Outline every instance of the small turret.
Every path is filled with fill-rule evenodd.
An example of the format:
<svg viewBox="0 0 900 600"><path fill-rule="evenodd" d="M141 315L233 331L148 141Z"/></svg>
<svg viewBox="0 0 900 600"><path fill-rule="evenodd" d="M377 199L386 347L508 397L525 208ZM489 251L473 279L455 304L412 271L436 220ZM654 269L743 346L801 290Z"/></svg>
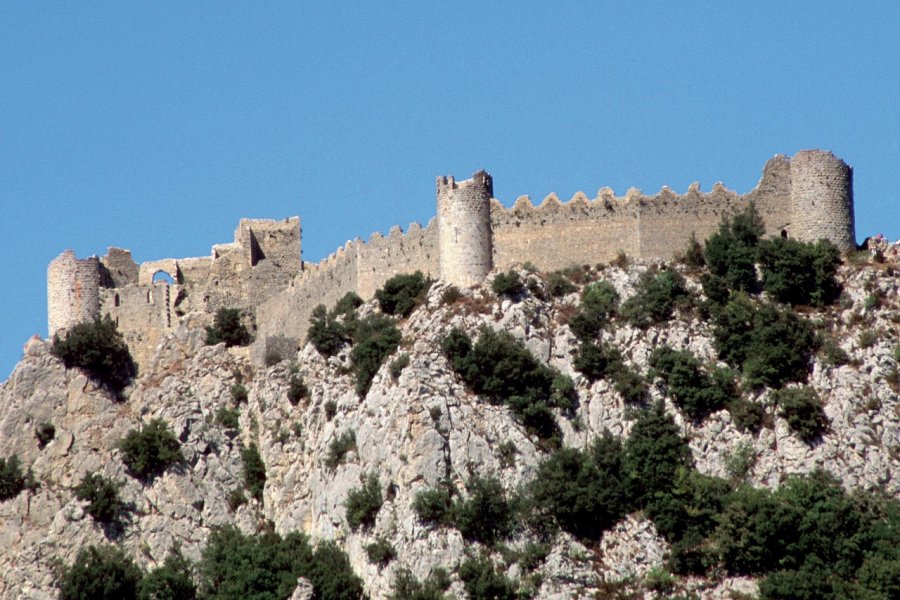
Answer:
<svg viewBox="0 0 900 600"><path fill-rule="evenodd" d="M73 251L67 250L49 264L48 269L48 332L51 337L55 334L66 330L73 325L81 322L97 320L100 316L100 291L103 270L99 258L95 256L85 259L76 259Z"/></svg>
<svg viewBox="0 0 900 600"><path fill-rule="evenodd" d="M439 240L439 260L440 278L455 285L468 287L481 282L493 267L493 244L491 223L490 204L493 194L492 177L484 171L478 171L468 180L457 183L452 177L437 177L437 209Z"/></svg>
<svg viewBox="0 0 900 600"><path fill-rule="evenodd" d="M825 238L832 242L843 252L854 250L856 246L855 237L852 179L852 168L830 152L821 150L806 150L796 153L790 160L791 186L791 235L801 240L812 242Z"/></svg>

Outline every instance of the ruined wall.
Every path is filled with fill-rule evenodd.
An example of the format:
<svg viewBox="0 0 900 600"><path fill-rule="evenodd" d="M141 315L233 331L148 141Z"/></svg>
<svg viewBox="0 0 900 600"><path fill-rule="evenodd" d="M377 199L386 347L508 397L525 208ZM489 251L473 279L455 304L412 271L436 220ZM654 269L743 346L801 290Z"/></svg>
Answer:
<svg viewBox="0 0 900 600"><path fill-rule="evenodd" d="M395 275L420 271L427 276L437 278L439 268L437 224L434 218L425 229L417 223L412 223L405 234L399 226L392 227L387 237L375 233L366 244L359 244L358 273L358 286L357 293L364 298L372 298L374 294L387 280Z"/></svg>
<svg viewBox="0 0 900 600"><path fill-rule="evenodd" d="M441 279L460 286L470 286L481 282L493 267L493 243L491 231L491 200L493 196L492 178L485 171L478 171L471 179L456 183L453 177L437 177L436 184L439 257L439 270Z"/></svg>
<svg viewBox="0 0 900 600"><path fill-rule="evenodd" d="M507 269L516 264L530 262L542 270L555 270L573 265L592 264L614 258L620 250L634 257L638 249L635 211L630 198L615 198L610 190L604 190L595 201L589 201L580 193L565 205L554 195L549 196L536 208L527 197L520 197L511 209L506 209L496 200L492 202L491 218L494 237L494 267L499 270Z"/></svg>
<svg viewBox="0 0 900 600"><path fill-rule="evenodd" d="M180 289L179 285L170 285L165 282L159 282L154 284L142 285L131 285L119 288L101 288L101 312L114 320L128 345L133 357L138 364L147 364L162 338L172 327L175 320L173 313L173 305Z"/></svg>
<svg viewBox="0 0 900 600"><path fill-rule="evenodd" d="M73 251L67 250L48 265L48 331L50 336L65 330L77 323L97 319L100 315L100 288L103 277L100 261L96 256L84 259L76 259Z"/></svg>
<svg viewBox="0 0 900 600"><path fill-rule="evenodd" d="M139 275L139 268L137 264L133 259L130 250L113 247L109 247L106 256L100 258L101 263L105 268L107 279L105 283L106 287L120 287L138 283Z"/></svg>
<svg viewBox="0 0 900 600"><path fill-rule="evenodd" d="M801 239L812 241L822 238L830 240L842 251L855 249L855 235L852 186L852 169L845 163L830 152L818 150L800 151L792 157L790 165L792 193L792 234Z"/></svg>

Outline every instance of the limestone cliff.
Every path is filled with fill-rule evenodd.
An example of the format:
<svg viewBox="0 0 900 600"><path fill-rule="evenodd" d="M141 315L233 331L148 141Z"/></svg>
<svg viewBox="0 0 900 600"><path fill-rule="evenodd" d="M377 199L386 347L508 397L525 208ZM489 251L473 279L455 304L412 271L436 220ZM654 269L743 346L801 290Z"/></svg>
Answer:
<svg viewBox="0 0 900 600"><path fill-rule="evenodd" d="M188 558L197 560L212 528L231 522L249 533L269 521L277 532L303 531L316 540L332 539L345 549L371 598L387 598L397 569L405 566L422 579L440 565L451 571L461 560L468 544L456 529L424 527L410 508L415 494L447 478L462 488L471 474L492 475L510 492L532 480L544 453L505 407L480 402L453 373L440 351L440 339L454 326L474 334L482 324L510 332L543 361L574 377L580 403L574 418L558 417L564 445L582 447L603 430L626 436L633 422L621 397L606 380L591 384L572 367L577 342L565 322L580 299L577 293L546 301L529 292L517 301L499 299L486 288L464 290L462 299L452 304L441 302L445 284L432 285L426 304L401 323L402 349L411 361L395 380L383 365L365 398L359 398L347 370L348 351L326 361L308 344L293 359L267 368L253 367L246 350L204 345L202 332L190 314L161 343L121 404L113 401L77 370L67 370L50 352L50 342L32 338L12 376L0 388L0 458L16 454L31 469L40 487L0 503L0 598L55 598L54 575L60 564L70 564L80 548L114 539L143 567L159 564L176 541ZM697 425L684 419L668 399L667 408L688 438L699 471L724 476L727 460L741 444L752 448L757 457L748 479L755 486L776 487L786 475L824 467L850 488L877 489L900 498L900 398L890 380L896 378L900 276L883 265L843 266L844 296L839 305L806 314L811 319L834 321L832 332L851 360L837 368L816 357L809 381L823 399L831 427L818 444L805 444L770 407L768 424L756 435L740 432L724 409ZM560 533L540 567L539 598L590 597L618 581L639 590L646 571L662 563L668 548L649 520L636 512L588 546ZM704 361L716 362L709 325L693 314L679 314L673 321L643 330L621 323L601 335L620 350L629 364L646 374L650 352L661 344L691 351ZM181 443L186 462L144 486L125 472L116 443L127 431L158 416L170 424ZM121 531L105 531L93 522L72 489L91 470L124 483L119 495L131 506ZM344 506L348 492L369 472L377 475L386 499L372 530L352 532L347 523ZM268 476L261 504L253 499L232 511L228 494L242 486L241 448L257 444ZM756 583L750 578L711 581L687 578L677 584L706 598L727 598L730 590L754 593ZM214 415L224 406L233 406L231 386L240 381L249 389L236 432L218 424ZM623 298L632 295L642 267L610 267L592 273L613 283ZM363 548L380 534L392 540L398 554L384 569L370 563ZM332 440L352 430L357 444L344 463L331 470L325 463ZM300 373L310 390L309 398L293 406L286 396L292 373ZM42 421L55 425L55 438L40 449L33 430ZM448 595L463 598L462 585L455 579ZM512 459L500 451L506 441L516 446ZM661 387L651 384L651 396L663 399ZM363 305L361 315L376 310L377 302ZM688 284L699 293L699 283L688 274ZM767 391L753 398L767 404Z"/></svg>

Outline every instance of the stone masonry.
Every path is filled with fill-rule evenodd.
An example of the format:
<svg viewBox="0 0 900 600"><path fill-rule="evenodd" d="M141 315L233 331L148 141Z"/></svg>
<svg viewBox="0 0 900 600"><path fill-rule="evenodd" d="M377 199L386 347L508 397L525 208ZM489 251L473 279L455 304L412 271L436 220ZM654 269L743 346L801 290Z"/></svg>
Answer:
<svg viewBox="0 0 900 600"><path fill-rule="evenodd" d="M622 198L606 187L592 200L580 192L565 204L552 194L535 207L528 197L520 197L510 209L493 198L492 176L481 170L468 180L457 182L450 176L436 179L437 217L424 228L414 222L405 233L396 226L387 235L373 234L368 241L352 240L319 264L302 262L300 218L296 216L282 221L241 219L231 243L215 245L209 257L158 260L137 265L128 250L111 248L106 256L77 259L71 251L64 252L48 266L48 324L51 337L76 323L108 315L117 322L138 363L149 361L162 337L188 312L214 313L221 307L240 308L255 319L258 334L251 354L260 362L268 350L286 355L304 339L312 311L317 304L331 305L349 291L368 299L390 276L417 271L462 286L478 285L492 270L503 270L528 261L543 271L608 261L623 253L639 261L668 260L684 249L691 234L702 240L715 231L722 218L734 214L754 202L770 235L784 235L811 242L825 237L845 252L855 248L852 182L852 169L829 151L805 150L789 158L779 154L767 162L757 187L741 196L718 183L706 194L695 183L680 196L665 187L653 197L631 188ZM160 271L169 275L171 282L156 279Z"/></svg>

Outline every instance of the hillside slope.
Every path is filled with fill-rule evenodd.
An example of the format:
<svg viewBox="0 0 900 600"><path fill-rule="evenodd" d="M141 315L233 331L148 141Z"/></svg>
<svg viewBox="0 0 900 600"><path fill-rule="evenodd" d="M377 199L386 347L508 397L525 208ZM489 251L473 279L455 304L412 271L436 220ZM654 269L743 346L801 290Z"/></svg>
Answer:
<svg viewBox="0 0 900 600"><path fill-rule="evenodd" d="M608 377L592 383L573 367L580 346L569 325L586 281L606 280L624 300L633 295L646 266L608 266L570 274L576 290L554 298L546 278L520 271L530 286L514 299L499 297L486 286L451 296L442 283L433 284L424 304L399 323L402 345L380 368L364 398L358 396L350 369L350 346L326 359L309 343L291 360L264 368L251 366L246 349L204 345L203 330L190 315L161 346L120 403L113 400L77 369L66 370L47 342L34 338L26 344L23 359L0 389L0 457L17 456L39 485L0 503L0 598L54 598L60 566L72 564L79 550L92 544L117 543L144 569L161 563L175 543L189 560L199 560L211 530L231 523L247 533L264 530L307 533L313 542L335 539L372 598L388 598L401 566L422 580L440 566L452 573L478 545L455 528L427 526L412 508L417 493L448 483L463 491L473 476L496 477L509 495L526 488L553 445L534 436L508 407L481 401L452 369L440 344L454 327L476 339L482 326L511 333L540 361L573 378L579 402L571 415L553 408L564 447L586 448L604 430L626 439L641 409L629 405ZM686 418L659 378L650 380L648 405L661 400L689 444L695 466L703 474L733 479L736 455L747 456L745 480L756 487L776 488L790 475L824 468L850 490L880 491L900 499L900 398L897 387L900 276L889 265L868 262L840 267L843 294L836 305L801 312L848 355L837 362L820 351L811 360L808 383L819 396L830 424L819 440L803 441L775 407L771 388L743 389L743 398L765 407L760 431L740 431L728 410L717 410L700 422ZM629 514L601 536L579 540L567 533L555 532L533 573L509 557L533 538L521 530L492 551L495 561L507 560L506 573L541 598L604 597L620 589L653 595L644 584L658 576L671 546L641 510ZM720 364L710 321L698 307L703 297L698 275L679 267L695 300L667 322L637 328L620 317L605 325L597 339L621 351L626 366L648 378L652 351L661 346L690 351L705 365ZM181 443L184 462L146 484L127 473L118 444L127 432L157 417L165 420ZM123 483L119 495L129 508L120 526L104 528L93 521L72 491L89 471ZM756 594L756 578L716 571L714 577L680 576L665 584L707 598L729 597L730 590ZM371 526L353 530L348 524L344 502L369 474L376 476L384 501ZM237 507L233 491L244 488L242 449L256 445L267 474L261 503L251 497ZM370 562L365 547L381 536L391 541L397 557L384 567ZM291 379L301 376L310 393L295 405L288 400ZM333 443L351 431L355 441L340 461L334 461ZM56 436L41 448L33 431L42 422L53 423ZM239 411L238 428L222 425L222 408ZM395 379L388 364L403 353L410 357ZM449 597L465 597L464 584L453 574ZM247 402L236 402L232 389L236 383L247 388ZM360 319L379 310L374 300L359 308Z"/></svg>

